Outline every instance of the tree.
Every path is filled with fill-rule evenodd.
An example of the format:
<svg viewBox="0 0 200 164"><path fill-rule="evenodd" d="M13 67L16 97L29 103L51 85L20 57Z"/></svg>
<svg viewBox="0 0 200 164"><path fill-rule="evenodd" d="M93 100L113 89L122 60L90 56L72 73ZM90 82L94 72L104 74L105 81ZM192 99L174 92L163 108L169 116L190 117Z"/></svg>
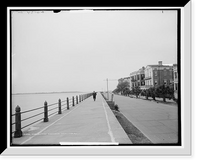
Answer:
<svg viewBox="0 0 200 164"><path fill-rule="evenodd" d="M156 100L156 88L154 87L152 87L148 89L149 93L149 95L154 99L152 100Z"/></svg>
<svg viewBox="0 0 200 164"><path fill-rule="evenodd" d="M115 94L120 92L117 88L113 90L114 95Z"/></svg>
<svg viewBox="0 0 200 164"><path fill-rule="evenodd" d="M123 95L124 94L127 96L129 96L130 92L130 89L129 88L125 88L123 91Z"/></svg>
<svg viewBox="0 0 200 164"><path fill-rule="evenodd" d="M166 85L162 85L160 86L156 89L156 93L160 96L158 97L162 97L164 102L166 102L166 98L167 90L165 86Z"/></svg>
<svg viewBox="0 0 200 164"><path fill-rule="evenodd" d="M146 95L145 92L146 90L145 89L141 91L141 96L145 96Z"/></svg>
<svg viewBox="0 0 200 164"><path fill-rule="evenodd" d="M171 87L170 85L167 96L169 99L174 99L174 89L173 84Z"/></svg>
<svg viewBox="0 0 200 164"><path fill-rule="evenodd" d="M142 89L141 94L142 96L146 96L144 97L148 100L149 95L150 97L149 90L147 89L143 90Z"/></svg>
<svg viewBox="0 0 200 164"><path fill-rule="evenodd" d="M134 86L136 87L132 87L132 93L136 95L136 98L138 98L138 96L141 92L141 90L139 86Z"/></svg>
<svg viewBox="0 0 200 164"><path fill-rule="evenodd" d="M129 90L130 84L129 86L129 82L125 81L126 82L122 82L117 85L117 91L122 93L123 95L124 93L128 88Z"/></svg>
<svg viewBox="0 0 200 164"><path fill-rule="evenodd" d="M160 86L156 89L156 93L160 96L158 97L162 97L163 98L163 102L166 102L166 98L170 98L170 99L174 97L174 91L173 87L165 86L166 85L162 85Z"/></svg>

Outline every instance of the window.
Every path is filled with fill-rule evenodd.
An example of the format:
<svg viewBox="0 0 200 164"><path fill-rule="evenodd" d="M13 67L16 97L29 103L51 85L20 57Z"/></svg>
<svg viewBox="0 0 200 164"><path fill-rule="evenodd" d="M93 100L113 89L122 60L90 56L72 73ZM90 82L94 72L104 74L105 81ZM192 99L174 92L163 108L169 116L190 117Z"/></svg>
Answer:
<svg viewBox="0 0 200 164"><path fill-rule="evenodd" d="M177 77L177 72L174 72L174 75L176 79Z"/></svg>
<svg viewBox="0 0 200 164"><path fill-rule="evenodd" d="M176 82L175 86L175 90L178 90L178 84Z"/></svg>
<svg viewBox="0 0 200 164"><path fill-rule="evenodd" d="M151 77L151 71L149 69L149 77Z"/></svg>
<svg viewBox="0 0 200 164"><path fill-rule="evenodd" d="M143 80L141 83L142 86L146 84L145 83Z"/></svg>
<svg viewBox="0 0 200 164"><path fill-rule="evenodd" d="M173 74L173 72L174 71L170 70L169 74L172 78Z"/></svg>
<svg viewBox="0 0 200 164"><path fill-rule="evenodd" d="M154 84L157 85L157 80L155 80Z"/></svg>
<svg viewBox="0 0 200 164"><path fill-rule="evenodd" d="M136 81L135 80L133 75L132 78L132 82Z"/></svg>
<svg viewBox="0 0 200 164"><path fill-rule="evenodd" d="M164 76L167 76L167 71L168 70L164 69Z"/></svg>
<svg viewBox="0 0 200 164"><path fill-rule="evenodd" d="M157 75L157 71L154 71L155 75L156 77Z"/></svg>
<svg viewBox="0 0 200 164"><path fill-rule="evenodd" d="M144 78L144 74L141 74L141 80L145 79Z"/></svg>

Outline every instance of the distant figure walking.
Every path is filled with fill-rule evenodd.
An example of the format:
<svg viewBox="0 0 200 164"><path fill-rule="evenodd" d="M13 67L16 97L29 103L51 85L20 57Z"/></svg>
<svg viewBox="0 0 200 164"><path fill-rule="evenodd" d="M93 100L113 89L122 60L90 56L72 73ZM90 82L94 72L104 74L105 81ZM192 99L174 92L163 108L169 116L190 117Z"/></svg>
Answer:
<svg viewBox="0 0 200 164"><path fill-rule="evenodd" d="M96 96L97 94L94 90L93 95L94 102L96 100Z"/></svg>

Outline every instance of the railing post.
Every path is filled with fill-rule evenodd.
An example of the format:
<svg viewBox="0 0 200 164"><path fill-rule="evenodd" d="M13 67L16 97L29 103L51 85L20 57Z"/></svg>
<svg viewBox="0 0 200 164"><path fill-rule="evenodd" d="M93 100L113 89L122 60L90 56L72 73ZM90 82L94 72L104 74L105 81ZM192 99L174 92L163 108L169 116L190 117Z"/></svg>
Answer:
<svg viewBox="0 0 200 164"><path fill-rule="evenodd" d="M61 100L59 98L58 103L58 114L62 114L61 107Z"/></svg>
<svg viewBox="0 0 200 164"><path fill-rule="evenodd" d="M69 109L69 100L67 96L67 109Z"/></svg>
<svg viewBox="0 0 200 164"><path fill-rule="evenodd" d="M48 122L48 105L46 101L44 103L44 122Z"/></svg>
<svg viewBox="0 0 200 164"><path fill-rule="evenodd" d="M76 96L76 104L78 104L78 96Z"/></svg>
<svg viewBox="0 0 200 164"><path fill-rule="evenodd" d="M21 115L20 108L18 105L15 110L16 114L15 112L15 127L14 138L18 138L22 136L23 135L21 129Z"/></svg>
<svg viewBox="0 0 200 164"><path fill-rule="evenodd" d="M81 102L81 95L79 95L79 102Z"/></svg>
<svg viewBox="0 0 200 164"><path fill-rule="evenodd" d="M72 98L72 102L73 104L71 105L75 106L74 101L74 95Z"/></svg>

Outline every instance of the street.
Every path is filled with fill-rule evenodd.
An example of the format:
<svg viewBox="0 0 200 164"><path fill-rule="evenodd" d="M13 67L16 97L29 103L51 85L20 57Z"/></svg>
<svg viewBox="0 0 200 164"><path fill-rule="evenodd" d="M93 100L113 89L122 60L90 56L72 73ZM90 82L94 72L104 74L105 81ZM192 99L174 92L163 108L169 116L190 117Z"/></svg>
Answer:
<svg viewBox="0 0 200 164"><path fill-rule="evenodd" d="M114 95L114 100L115 102L119 107L120 112L135 126L148 138L154 143L177 143L178 141L178 107L175 105L170 105L159 103L154 102L156 101L148 101L148 100L132 98L119 95Z"/></svg>

